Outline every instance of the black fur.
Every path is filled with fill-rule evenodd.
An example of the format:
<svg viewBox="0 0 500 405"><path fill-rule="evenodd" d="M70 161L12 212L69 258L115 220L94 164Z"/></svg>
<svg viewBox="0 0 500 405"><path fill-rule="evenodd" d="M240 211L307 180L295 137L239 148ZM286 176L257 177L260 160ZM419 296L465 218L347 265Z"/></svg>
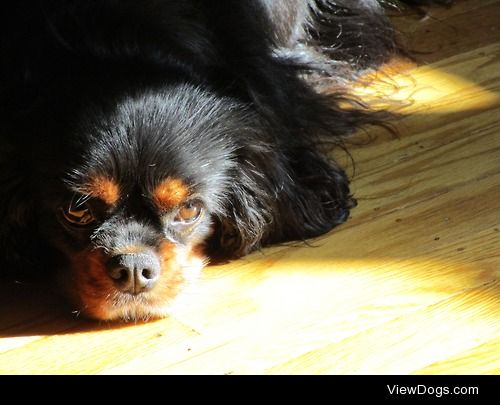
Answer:
<svg viewBox="0 0 500 405"><path fill-rule="evenodd" d="M318 152L320 139L339 145L357 127L382 120L384 115L367 109L349 97L349 85L362 73L383 63L395 51L393 33L381 5L395 2L368 0L236 0L141 0L21 0L4 7L0 18L1 47L0 124L1 148L0 245L2 270L49 268L53 260L63 267L67 257L90 248L110 251L125 239L155 247L165 237L182 245L194 240L205 244L209 258L230 259L272 243L310 238L325 233L346 220L355 203L349 193L348 179L341 167ZM102 211L94 228L83 232L62 226L57 214L91 176L109 176L119 181L122 198L113 210ZM156 213L147 197L158 182L169 176L182 178L202 203L207 214L193 229L179 231L169 222L172 214ZM329 89L328 96L318 91L327 81Z"/></svg>

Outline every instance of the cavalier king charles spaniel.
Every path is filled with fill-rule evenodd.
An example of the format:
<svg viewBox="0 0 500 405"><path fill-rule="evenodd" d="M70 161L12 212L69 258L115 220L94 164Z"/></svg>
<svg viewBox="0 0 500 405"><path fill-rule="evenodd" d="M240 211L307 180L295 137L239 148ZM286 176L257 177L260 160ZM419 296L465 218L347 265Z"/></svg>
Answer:
<svg viewBox="0 0 500 405"><path fill-rule="evenodd" d="M360 125L384 121L385 113L373 111L349 93L350 86L361 75L384 63L395 51L394 33L384 9L403 6L399 0L21 0L3 4L0 19L0 155L2 192L0 198L0 271L5 274L26 271L53 278L75 308L89 317L102 320L136 320L167 315L169 307L208 261L232 260L269 244L311 238L325 233L346 220L355 204L346 174L336 162L324 154L325 145L338 145Z"/></svg>

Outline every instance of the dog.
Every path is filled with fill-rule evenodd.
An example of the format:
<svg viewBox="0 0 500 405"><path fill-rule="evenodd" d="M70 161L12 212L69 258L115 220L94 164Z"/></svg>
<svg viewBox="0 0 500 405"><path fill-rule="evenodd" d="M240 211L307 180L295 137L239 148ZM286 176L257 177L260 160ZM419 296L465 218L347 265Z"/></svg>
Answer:
<svg viewBox="0 0 500 405"><path fill-rule="evenodd" d="M0 19L1 44L0 127L1 168L0 225L1 272L6 273L27 271L52 279L76 309L87 317L103 320L138 320L166 316L172 303L195 279L207 261L229 261L271 244L312 238L326 233L346 220L356 203L349 190L349 180L341 166L323 153L324 145L340 145L358 126L384 121L384 112L373 111L349 93L350 85L361 75L383 64L396 50L393 31L383 7L397 3L385 0L220 0L212 2L199 0L22 0L5 6Z"/></svg>

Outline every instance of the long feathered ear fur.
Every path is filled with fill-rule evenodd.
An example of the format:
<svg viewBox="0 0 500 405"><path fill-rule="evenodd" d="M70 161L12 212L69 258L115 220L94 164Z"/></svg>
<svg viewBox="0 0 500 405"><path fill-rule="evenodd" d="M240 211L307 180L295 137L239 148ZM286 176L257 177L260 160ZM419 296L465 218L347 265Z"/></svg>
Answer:
<svg viewBox="0 0 500 405"><path fill-rule="evenodd" d="M324 234L347 219L350 210L356 203L349 193L348 179L344 172L334 161L326 159L313 147L273 149L257 145L247 145L239 152L239 165L233 176L233 185L228 205L224 214L215 217L214 232L208 244L208 254L212 259L221 260L241 256L261 247L270 244L293 240L302 240Z"/></svg>
<svg viewBox="0 0 500 405"><path fill-rule="evenodd" d="M244 145L240 151L238 172L235 176L230 205L226 216L216 218L213 235L209 244L209 254L216 258L228 258L242 255L268 244L293 240L302 240L323 234L345 221L356 201L350 195L348 177L335 161L324 156L319 149L319 144L342 145L344 139L356 128L364 124L385 122L389 115L385 113L371 110L349 96L348 83L353 81L362 70L379 65L393 52L395 46L389 26L378 2L341 2L317 1L311 15L307 17L309 26L308 37L316 47L305 48L303 42L285 52L275 52L271 39L263 39L269 53L260 53L257 58L236 58L245 62L234 67L233 71L240 73L240 81L247 87L239 90L246 92L253 106L268 124L274 146ZM307 79L312 75L330 79L331 87L329 94L320 94ZM258 26L248 26L248 31L259 30ZM253 41L262 34L254 32ZM318 53L318 47L330 51ZM248 49L245 44L238 44L243 49ZM341 31L334 32L333 26Z"/></svg>
<svg viewBox="0 0 500 405"><path fill-rule="evenodd" d="M34 263L32 259L41 257L43 241L40 241L36 230L37 224L33 215L33 204L36 200L33 195L34 190L29 184L29 175L25 172L26 168L21 164L26 157L13 160L11 155L8 163L2 159L0 178L2 186L2 192L0 196L0 253L0 274L7 275L19 274L22 270L32 267ZM19 165L13 166L13 162L19 162Z"/></svg>

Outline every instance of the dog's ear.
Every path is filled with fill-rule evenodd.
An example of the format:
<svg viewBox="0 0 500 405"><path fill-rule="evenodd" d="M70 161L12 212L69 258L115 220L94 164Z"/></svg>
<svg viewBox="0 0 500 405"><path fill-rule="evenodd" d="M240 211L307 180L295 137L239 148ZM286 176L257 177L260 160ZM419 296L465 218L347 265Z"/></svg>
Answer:
<svg viewBox="0 0 500 405"><path fill-rule="evenodd" d="M275 220L277 195L280 180L285 174L280 172L281 167L273 147L262 139L255 138L253 142L240 147L235 158L237 163L232 171L232 183L222 211L213 217L213 233L207 244L207 252L212 260L224 260L239 257L259 248L267 236Z"/></svg>
<svg viewBox="0 0 500 405"><path fill-rule="evenodd" d="M33 216L33 209L32 205L35 198L33 194L34 190L29 188L29 182L23 174L23 168L17 166L22 165L19 160L19 165L15 164L16 159L13 159L8 162L2 162L2 170L0 174L0 186L2 191L0 195L0 251L2 252L0 256L0 275L11 275L16 273L24 267L31 267L32 263L31 258L37 255L35 251L42 242L36 240L36 223Z"/></svg>
<svg viewBox="0 0 500 405"><path fill-rule="evenodd" d="M355 207L355 200L350 197L347 175L336 163L325 158L312 147L305 147L276 151L257 152L258 147L248 147L240 160L238 170L235 174L229 201L223 215L219 215L214 218L213 233L207 245L209 257L216 260L224 260L241 256L268 244L297 240L303 240L323 234L347 219L350 208Z"/></svg>
<svg viewBox="0 0 500 405"><path fill-rule="evenodd" d="M316 147L311 145L287 150L287 159L289 167L288 181L280 194L278 210L281 222L275 226L266 243L273 243L290 240L303 240L321 235L329 231L336 226L346 221L349 216L350 209L356 206L356 202L350 194L348 177L333 159L329 159L317 151Z"/></svg>

